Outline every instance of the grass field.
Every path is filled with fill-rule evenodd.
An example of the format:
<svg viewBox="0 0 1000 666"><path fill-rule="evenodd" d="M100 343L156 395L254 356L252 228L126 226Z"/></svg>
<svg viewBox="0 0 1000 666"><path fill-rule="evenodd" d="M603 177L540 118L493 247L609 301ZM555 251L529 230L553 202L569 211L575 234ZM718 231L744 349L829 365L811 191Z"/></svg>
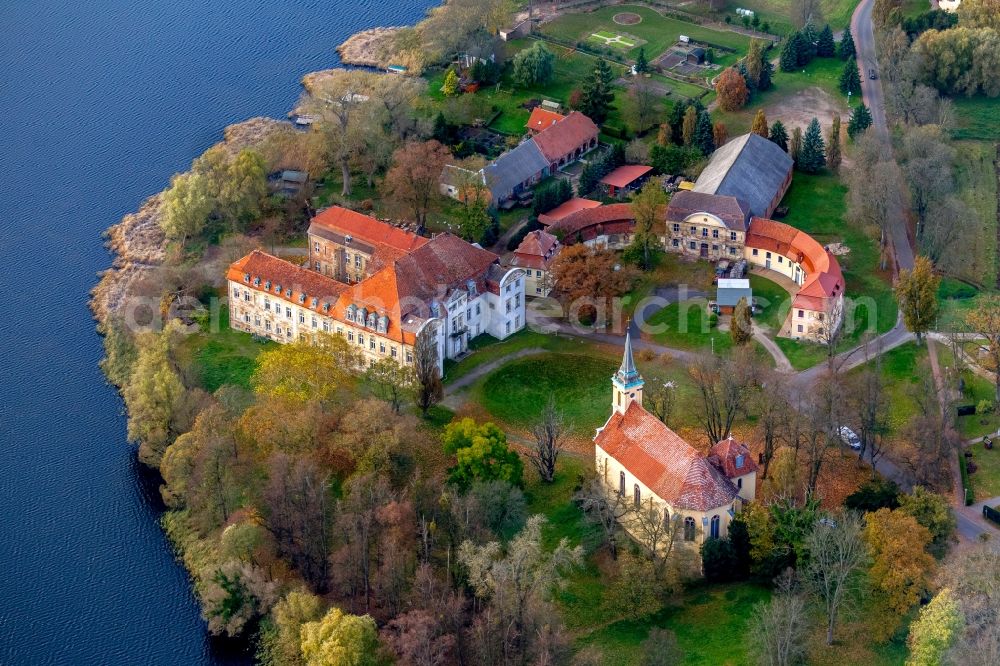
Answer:
<svg viewBox="0 0 1000 666"><path fill-rule="evenodd" d="M959 276L988 287L995 287L997 282L997 174L995 165L996 149L992 143L962 141L952 143L956 150L955 177L959 187L959 195L967 205L975 220L975 226L968 231L977 239L973 247L974 252L963 263L963 272ZM1000 101L994 101L996 105L1000 106Z"/></svg>
<svg viewBox="0 0 1000 666"><path fill-rule="evenodd" d="M529 426L536 422L549 398L558 398L558 406L571 430L578 435L589 435L608 418L610 394L609 381L617 366L616 361L609 357L556 353L547 353L513 361L494 372L479 386L478 401L489 413L502 422L516 426Z"/></svg>
<svg viewBox="0 0 1000 666"><path fill-rule="evenodd" d="M194 379L208 392L214 392L223 385L230 384L251 388L250 378L256 366L256 357L263 350L275 347L277 343L269 341L257 342L249 334L230 329L228 308L222 308L220 312L219 331L215 333L203 331L188 336L175 350L179 362L194 375Z"/></svg>
<svg viewBox="0 0 1000 666"><path fill-rule="evenodd" d="M1000 100L980 95L972 97L953 97L957 126L953 133L953 138L963 140L1000 141Z"/></svg>
<svg viewBox="0 0 1000 666"><path fill-rule="evenodd" d="M757 324L769 329L772 334L776 334L780 328L790 308L790 296L786 290L776 283L761 276L751 274L749 278L754 297L761 309L754 317Z"/></svg>
<svg viewBox="0 0 1000 666"><path fill-rule="evenodd" d="M596 31L586 38L589 40L604 46L609 46L627 51L637 47L637 40L615 33L604 31Z"/></svg>
<svg viewBox="0 0 1000 666"><path fill-rule="evenodd" d="M710 317L707 311L707 299L696 299L668 305L649 318L648 325L665 328L662 332L654 333L651 337L661 344L681 349L694 350L712 350L718 354L732 347L732 340L729 332L710 326Z"/></svg>
<svg viewBox="0 0 1000 666"><path fill-rule="evenodd" d="M567 14L541 26L542 32L559 39L575 42L586 40L593 33L619 34L613 16L622 12L631 12L643 17L640 23L627 26L629 33L646 41L645 48L647 57L651 60L676 44L680 35L686 35L695 41L733 50L740 55L746 52L750 38L735 32L714 30L692 23L666 17L647 7L628 5L616 5L598 9L592 12ZM638 49L629 50L628 55L633 58L637 55ZM732 64L719 58L719 64Z"/></svg>
<svg viewBox="0 0 1000 666"><path fill-rule="evenodd" d="M888 276L878 272L879 252L877 242L844 220L846 188L835 174L808 175L796 172L791 186L782 203L789 207L789 214L781 221L805 231L823 245L843 241L850 249L849 254L838 257L846 282L845 290L849 303L845 317L845 333L838 348L841 352L856 344L867 329L881 334L892 328L897 318L897 306ZM826 348L821 345L777 338L777 342L797 370L819 363L826 355Z"/></svg>
<svg viewBox="0 0 1000 666"><path fill-rule="evenodd" d="M595 347L583 340L562 336L545 334L524 329L502 341L485 334L473 339L469 348L475 352L458 363L450 360L445 361L444 380L445 384L454 382L479 367L494 361L506 355L524 349L535 348L564 353L591 353Z"/></svg>
<svg viewBox="0 0 1000 666"><path fill-rule="evenodd" d="M770 27L770 34L787 35L793 28L790 17L793 0L730 0L723 10L712 10L707 3L690 3L683 6L684 11L708 17L718 21L724 21L727 15L731 17L733 24L741 24L741 18L735 14L735 8L740 7L753 10L760 17L762 25L766 21ZM820 0L819 4L822 20L818 21L820 28L824 23L829 23L834 32L841 30L847 25L858 0ZM925 8L929 4L924 2Z"/></svg>

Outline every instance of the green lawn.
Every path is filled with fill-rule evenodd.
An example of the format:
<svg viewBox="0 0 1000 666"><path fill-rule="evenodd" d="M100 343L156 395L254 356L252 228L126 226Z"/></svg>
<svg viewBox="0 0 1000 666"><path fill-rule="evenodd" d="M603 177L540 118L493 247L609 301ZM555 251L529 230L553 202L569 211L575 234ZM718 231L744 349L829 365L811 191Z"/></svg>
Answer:
<svg viewBox="0 0 1000 666"><path fill-rule="evenodd" d="M695 41L733 50L742 55L749 45L749 38L736 32L715 30L692 23L666 17L647 7L628 5L617 5L601 8L591 12L566 14L541 26L541 31L558 39L566 40L574 43L587 40L592 33L602 31L612 34L619 34L621 29L645 41L645 51L650 61L676 44L680 35L686 35ZM618 26L613 20L614 15L623 12L635 13L642 17L642 21L636 25ZM635 58L638 52L637 48L628 51L628 57Z"/></svg>
<svg viewBox="0 0 1000 666"><path fill-rule="evenodd" d="M571 430L578 435L590 434L607 419L610 408L610 378L618 365L617 361L605 356L547 353L513 361L492 373L478 386L477 401L499 421L515 426L527 427L536 422L549 398L558 398L558 406Z"/></svg>
<svg viewBox="0 0 1000 666"><path fill-rule="evenodd" d="M220 309L219 332L213 333L204 329L187 337L175 350L180 364L193 374L193 378L202 388L211 393L228 383L250 389L250 378L256 366L256 357L263 350L275 347L277 343L269 341L257 342L249 334L229 328L229 309L224 307Z"/></svg>
<svg viewBox="0 0 1000 666"><path fill-rule="evenodd" d="M790 306L790 296L786 290L774 282L759 275L751 274L749 278L754 297L760 310L754 317L757 324L768 328L772 334L776 334L787 316Z"/></svg>
<svg viewBox="0 0 1000 666"><path fill-rule="evenodd" d="M730 0L722 10L712 10L707 3L691 3L683 5L683 10L689 13L701 15L719 21L724 21L726 16L730 17L734 25L742 25L741 18L734 12L737 7L751 9L760 17L761 23L768 22L771 34L784 35L790 32L793 28L790 18L791 8L794 0ZM819 4L823 21L819 22L821 28L824 23L829 23L834 32L841 30L847 25L858 0L820 0ZM925 6L930 6L925 2Z"/></svg>
<svg viewBox="0 0 1000 666"><path fill-rule="evenodd" d="M953 97L957 126L953 133L953 138L958 139L989 141L1000 141L1000 100L982 95L971 97Z"/></svg>
<svg viewBox="0 0 1000 666"><path fill-rule="evenodd" d="M980 444L974 444L969 450L973 452L972 462L976 465L976 471L969 475L969 480L974 492L975 501L980 501L994 497L1000 496L1000 445L996 444L992 450L988 450Z"/></svg>
<svg viewBox="0 0 1000 666"><path fill-rule="evenodd" d="M580 646L595 646L603 652L603 664L623 666L640 663L642 654L641 645L653 627L666 627L675 633L679 646L684 652L684 664L709 666L749 663L745 634L746 626L756 604L769 598L770 592L764 587L748 583L698 587L685 594L679 606L665 609L644 620L625 620L612 623L578 639Z"/></svg>
<svg viewBox="0 0 1000 666"><path fill-rule="evenodd" d="M652 339L661 344L681 349L694 350L713 350L717 353L723 352L732 347L732 340L728 331L722 331L710 325L710 316L707 310L707 299L693 299L677 303L672 303L649 318L647 325L664 329L651 335Z"/></svg>
<svg viewBox="0 0 1000 666"><path fill-rule="evenodd" d="M974 226L969 231L977 240L973 247L972 256L966 257L960 277L991 288L997 285L997 172L994 164L997 154L997 148L991 143L963 141L952 143L956 149L955 178L960 187L959 194L974 218ZM1000 106L1000 101L994 101L995 105Z"/></svg>
<svg viewBox="0 0 1000 666"><path fill-rule="evenodd" d="M919 407L914 399L914 393L931 373L926 344L918 347L914 341L885 352L880 358L881 368L885 383L885 391L890 407L890 422L893 433L900 433L906 425L918 412ZM855 376L864 371L864 365L850 371L849 375Z"/></svg>
<svg viewBox="0 0 1000 666"><path fill-rule="evenodd" d="M970 415L957 418L956 428L963 439L967 440L977 438L1000 429L1000 414L995 412L987 415ZM962 373L962 378L964 382L964 392L958 403L962 405L977 405L984 400L992 403L994 395L994 389L992 382L974 373L966 368ZM954 359L951 349L945 345L937 345L938 361L943 368L954 367ZM967 353L971 352L976 346L970 343L966 349Z"/></svg>
<svg viewBox="0 0 1000 666"><path fill-rule="evenodd" d="M449 384L461 378L477 368L522 349L537 348L555 352L572 353L591 353L595 348L584 340L552 334L545 334L524 329L502 341L485 334L476 337L470 344L470 349L475 352L458 363L446 359L444 373L444 383Z"/></svg>

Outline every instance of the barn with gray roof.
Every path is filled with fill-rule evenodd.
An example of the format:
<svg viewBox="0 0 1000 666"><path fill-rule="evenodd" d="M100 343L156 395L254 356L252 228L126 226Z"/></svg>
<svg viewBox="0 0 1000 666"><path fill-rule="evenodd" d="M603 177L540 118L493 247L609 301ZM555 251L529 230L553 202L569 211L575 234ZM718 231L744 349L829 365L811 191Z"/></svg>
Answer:
<svg viewBox="0 0 1000 666"><path fill-rule="evenodd" d="M695 183L693 192L731 196L749 204L751 215L769 219L791 183L793 162L790 156L776 144L754 133L749 133L733 139L716 150L712 158Z"/></svg>
<svg viewBox="0 0 1000 666"><path fill-rule="evenodd" d="M498 157L496 161L484 167L485 184L490 191L494 205L518 194L536 183L548 174L549 163L533 140L528 140Z"/></svg>

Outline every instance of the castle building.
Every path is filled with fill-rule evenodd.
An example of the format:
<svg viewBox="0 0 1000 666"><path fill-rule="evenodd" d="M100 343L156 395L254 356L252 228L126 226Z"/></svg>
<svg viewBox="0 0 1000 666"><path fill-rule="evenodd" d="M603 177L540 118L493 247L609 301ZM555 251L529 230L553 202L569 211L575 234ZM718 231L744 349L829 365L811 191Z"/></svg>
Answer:
<svg viewBox="0 0 1000 666"><path fill-rule="evenodd" d="M471 340L484 333L502 340L525 327L525 269L502 267L498 256L446 232L428 240L369 218L361 220L338 211L337 225L329 224L330 216L311 225L309 269L256 250L230 265L227 274L231 328L285 343L325 333L341 335L358 348L366 366L388 357L402 364L412 364L417 337L426 334L435 339L441 372L445 359L456 359L468 352Z"/></svg>
<svg viewBox="0 0 1000 666"><path fill-rule="evenodd" d="M561 247L556 237L542 230L536 230L528 233L519 245L509 260L509 266L525 269L526 273L526 287L525 292L527 296L543 297L548 296L552 288L549 272L552 264L557 257Z"/></svg>
<svg viewBox="0 0 1000 666"><path fill-rule="evenodd" d="M637 507L650 504L662 511L664 521L678 525L677 541L700 545L707 539L727 537L729 525L744 502L754 500L757 467L746 445L731 437L713 446L708 455L703 455L656 417L644 409L642 399L644 382L634 363L630 335L627 333L622 365L612 378L612 411L608 420L595 436L595 465L609 492L615 492L630 499ZM635 534L627 518L622 527Z"/></svg>

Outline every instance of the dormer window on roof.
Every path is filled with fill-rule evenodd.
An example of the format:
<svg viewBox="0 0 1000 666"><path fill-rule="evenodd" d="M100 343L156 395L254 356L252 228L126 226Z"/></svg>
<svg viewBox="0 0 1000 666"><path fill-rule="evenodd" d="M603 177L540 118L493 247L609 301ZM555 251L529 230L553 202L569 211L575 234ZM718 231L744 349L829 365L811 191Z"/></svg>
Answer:
<svg viewBox="0 0 1000 666"><path fill-rule="evenodd" d="M282 291L282 288L280 284L277 284L275 287L275 293L280 295Z"/></svg>
<svg viewBox="0 0 1000 666"><path fill-rule="evenodd" d="M369 328L377 328L377 316L375 312L372 312L367 315L366 326Z"/></svg>
<svg viewBox="0 0 1000 666"><path fill-rule="evenodd" d="M745 455L741 454L736 456L735 461L735 465L736 469L740 469L744 466L745 460Z"/></svg>
<svg viewBox="0 0 1000 666"><path fill-rule="evenodd" d="M387 331L389 320L388 316L382 315L378 321L378 331L382 333L388 332Z"/></svg>
<svg viewBox="0 0 1000 666"><path fill-rule="evenodd" d="M306 294L304 292L299 294L298 302L301 304L304 303L306 298Z"/></svg>
<svg viewBox="0 0 1000 666"><path fill-rule="evenodd" d="M353 239L351 235L349 234L347 235L345 235L345 244L349 244L351 243Z"/></svg>
<svg viewBox="0 0 1000 666"><path fill-rule="evenodd" d="M318 298L316 297L312 297L311 302L311 307L315 309L318 305Z"/></svg>
<svg viewBox="0 0 1000 666"><path fill-rule="evenodd" d="M330 307L330 303L328 302L327 302L323 304L323 312L325 313L329 312Z"/></svg>
<svg viewBox="0 0 1000 666"><path fill-rule="evenodd" d="M270 290L272 284L270 280L266 280L265 283L265 288L266 290Z"/></svg>
<svg viewBox="0 0 1000 666"><path fill-rule="evenodd" d="M356 304L350 304L346 309L345 314L348 321L354 321L357 308Z"/></svg>
<svg viewBox="0 0 1000 666"><path fill-rule="evenodd" d="M248 283L250 282L251 277L249 273L245 273L244 276L244 281Z"/></svg>
<svg viewBox="0 0 1000 666"><path fill-rule="evenodd" d="M475 281L470 279L466 284L468 293L471 298L477 295L477 289Z"/></svg>
<svg viewBox="0 0 1000 666"><path fill-rule="evenodd" d="M255 279L254 277L253 285L255 286L259 286L261 282L261 281L260 277L256 277Z"/></svg>

